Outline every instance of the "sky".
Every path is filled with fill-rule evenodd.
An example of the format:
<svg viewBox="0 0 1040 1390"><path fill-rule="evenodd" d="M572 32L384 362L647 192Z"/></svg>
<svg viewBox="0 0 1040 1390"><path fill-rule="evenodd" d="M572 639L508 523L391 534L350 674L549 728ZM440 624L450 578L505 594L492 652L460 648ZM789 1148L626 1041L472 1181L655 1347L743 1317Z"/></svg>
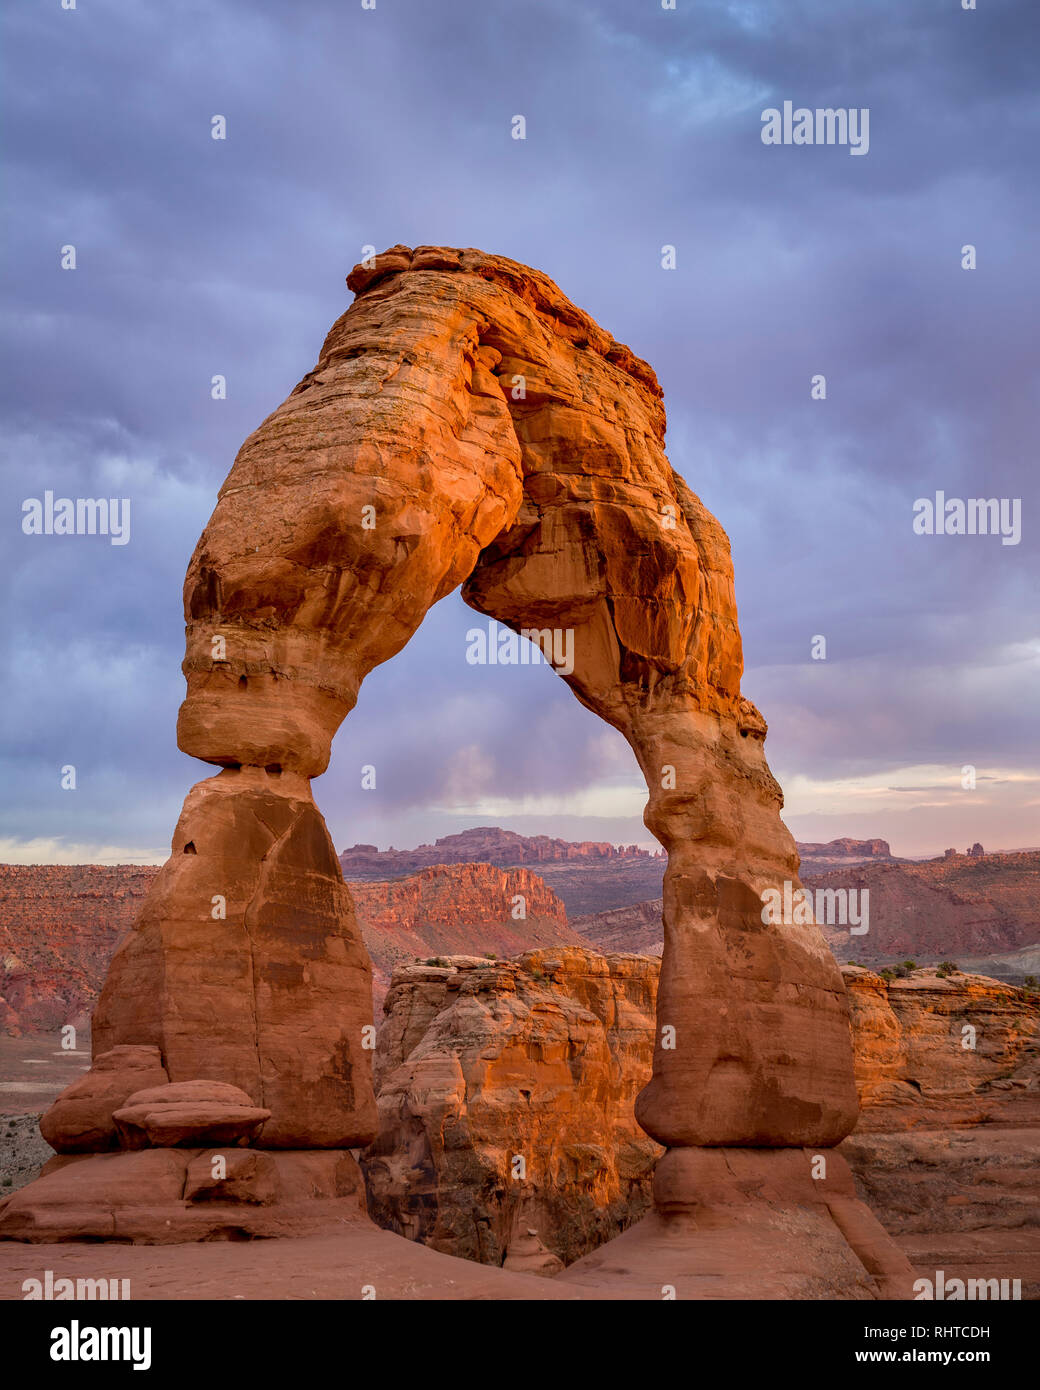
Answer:
<svg viewBox="0 0 1040 1390"><path fill-rule="evenodd" d="M240 444L314 365L326 330L352 300L343 280L368 245L472 245L542 269L611 334L653 365L665 392L668 458L730 534L746 666L742 688L769 720L766 756L786 795L784 818L798 840L882 836L901 855L1040 846L1040 685L1038 415L1039 6L1024 0L782 0L582 0L296 0L214 0L146 5L127 0L42 1L6 7L3 84L3 191L7 214L0 390L4 698L0 707L0 862L162 862L186 790L209 770L177 751L184 569ZM654 846L640 819L646 791L628 745L581 707L550 668L468 666L465 632L482 621L453 594L435 606L406 650L369 677L314 790L338 849L359 842L405 847L474 825ZM26 502L54 497L130 497L130 538L25 533ZM913 506L936 495L1019 502L1019 537L915 533ZM869 111L869 146L763 143L763 111L803 107ZM377 790L361 789L360 765L378 766Z"/></svg>

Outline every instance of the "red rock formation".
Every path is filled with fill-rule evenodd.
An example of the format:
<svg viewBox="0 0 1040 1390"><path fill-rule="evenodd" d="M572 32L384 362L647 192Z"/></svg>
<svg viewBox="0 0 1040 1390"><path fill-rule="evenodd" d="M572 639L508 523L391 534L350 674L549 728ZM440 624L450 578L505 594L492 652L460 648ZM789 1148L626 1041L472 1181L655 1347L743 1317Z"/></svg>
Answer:
<svg viewBox="0 0 1040 1390"><path fill-rule="evenodd" d="M949 1279L1019 1278L1024 1299L1040 1297L1040 1102L1040 1001L1028 992L977 976L956 974L944 980L929 970L887 982L869 971L846 967L856 1043L856 1070L864 1108L855 1133L840 1146L856 1176L858 1188L921 1274L934 1279L941 1268Z"/></svg>
<svg viewBox="0 0 1040 1390"><path fill-rule="evenodd" d="M100 1152L119 1146L114 1115L131 1095L145 1089L167 1083L169 1079L158 1046L122 1046L96 1056L90 1072L66 1088L42 1118L40 1127L44 1138L59 1153Z"/></svg>
<svg viewBox="0 0 1040 1390"><path fill-rule="evenodd" d="M57 1156L45 1166L41 1177L0 1203L0 1224L4 1239L48 1243L64 1242L72 1238L93 1241L111 1240L154 1245L192 1241L237 1240L323 1233L362 1220L364 1205L363 1181L353 1155L342 1151L273 1152L225 1146L211 1149L180 1147L147 1148L130 1152Z"/></svg>
<svg viewBox="0 0 1040 1390"><path fill-rule="evenodd" d="M908 978L887 980L866 969L846 965L843 970L849 991L855 1042L856 1074L863 1110L856 1132L893 1131L906 1128L988 1124L1007 1093L1021 1091L1034 1108L1030 1122L1040 1125L1040 1001L1024 990L976 975L957 973L944 979L931 970L915 970Z"/></svg>
<svg viewBox="0 0 1040 1390"><path fill-rule="evenodd" d="M307 781L327 768L332 738L369 671L404 647L433 603L464 581L463 598L479 612L548 646L558 632L570 655L560 672L581 702L628 738L648 783L647 826L669 853L664 889L664 946L652 1077L636 1103L640 1126L669 1149L656 1174L670 1217L686 1198L700 1204L691 1146L789 1149L835 1145L851 1130L857 1111L845 989L815 925L762 921L763 891L797 883L798 853L779 815L783 797L764 759L765 720L741 692L742 656L727 535L664 457L665 418L655 374L533 269L473 250L396 247L347 277L358 298L329 332L317 366L242 447L190 564L185 586L187 694L177 724L181 750L225 769L190 792L167 862L132 933L114 958L97 1010L95 1046L159 1045L171 1082L211 1079L238 1086L270 1114L264 1146L352 1146L371 1136L374 1113L362 1048L371 979L347 893ZM821 1250L833 1245L835 1291L850 1252L840 1216L820 1210L811 1224ZM781 1190L801 1207L802 1161L795 1152L754 1157L759 1178L775 1163ZM655 1226L647 1228L646 1258L665 1279ZM672 1246L680 1275L694 1253L683 1240ZM791 1251L803 1248L806 1230L789 1225ZM227 917L207 914L219 896Z"/></svg>
<svg viewBox="0 0 1040 1390"><path fill-rule="evenodd" d="M380 1007L395 964L438 954L514 954L528 947L584 944L584 939L568 927L563 904L541 878L525 868L508 872L484 863L435 867L393 882L364 882L350 887L358 923L373 966L374 999ZM20 1029L13 1023L2 1031L35 1033L35 1019L48 1028L73 1019L86 1026L116 945L125 935L159 869L104 869L88 900L75 891L83 868L51 870L51 866L18 867L7 887L10 916L5 926L8 960L18 959L18 990ZM47 918L37 931L38 878L46 891ZM43 960L39 976L22 966L25 960ZM135 891L133 898L124 890L129 879Z"/></svg>
<svg viewBox="0 0 1040 1390"><path fill-rule="evenodd" d="M538 876L524 868L506 871L488 864L449 864L426 869L402 879L351 884L351 892L365 943L373 962L375 1001L380 1006L395 965L442 954L510 955L532 946L583 945L583 938L568 927L563 904Z"/></svg>
<svg viewBox="0 0 1040 1390"><path fill-rule="evenodd" d="M380 1137L363 1158L372 1210L383 1224L448 1253L498 1264L514 1233L536 1232L539 1244L569 1265L627 1227L650 1204L655 1150L647 1151L632 1123L632 1097L650 1071L657 961L638 957L561 950L551 972L541 951L486 969L474 959L441 969L417 967L399 971L386 1001L376 1060ZM1018 989L960 973L944 981L928 970L889 984L869 971L846 967L852 1005L857 1080L863 1106L857 1130L841 1145L830 1201L859 1242L872 1240L851 1199L846 1159L862 1194L922 1274L935 1272L937 1252L947 1251L950 1275L1040 1278L1040 1252L1033 1234L1040 1197L1040 1002ZM730 1170L747 1164L747 1151L717 1151L697 1177L729 1211L736 1194L710 1165L723 1152ZM803 1189L796 1207L807 1238L829 1243L810 1189ZM790 1287L804 1290L824 1274L808 1260L800 1272L789 1270ZM514 1154L534 1156L522 1184L511 1177ZM624 1246L612 1241L602 1256L607 1263L623 1259ZM750 1166L747 1181L777 1181ZM974 1030L974 1048L964 1048L965 1024ZM590 1123L588 1105L601 1107L599 1119ZM801 1182L797 1165L783 1181ZM791 1216L778 1204L778 1223ZM582 1266L593 1279L596 1262Z"/></svg>
<svg viewBox="0 0 1040 1390"><path fill-rule="evenodd" d="M586 950L529 951L514 961L493 963L455 956L444 968L402 967L394 975L376 1052L380 1135L363 1157L371 1212L381 1224L439 1250L497 1266L519 1236L518 1260L531 1228L551 1253L569 1263L639 1218L650 1204L653 1167L661 1150L635 1124L634 1097L650 1075L658 962L631 956L600 956Z"/></svg>
<svg viewBox="0 0 1040 1390"><path fill-rule="evenodd" d="M153 1148L221 1146L244 1147L255 1142L272 1112L252 1104L250 1097L236 1087L217 1082L197 1080L181 1083L168 1082L132 1093L112 1115L121 1148L129 1150Z"/></svg>
<svg viewBox="0 0 1040 1390"><path fill-rule="evenodd" d="M159 1046L171 1082L213 1080L236 1086L273 1115L263 1132L263 1147L292 1148L351 1147L374 1135L375 1112L362 1029L371 1012L371 971L330 840L305 778L253 768L229 769L197 785L188 796L174 835L172 856L157 877L137 923L114 955L94 1017L94 1056L122 1044Z"/></svg>

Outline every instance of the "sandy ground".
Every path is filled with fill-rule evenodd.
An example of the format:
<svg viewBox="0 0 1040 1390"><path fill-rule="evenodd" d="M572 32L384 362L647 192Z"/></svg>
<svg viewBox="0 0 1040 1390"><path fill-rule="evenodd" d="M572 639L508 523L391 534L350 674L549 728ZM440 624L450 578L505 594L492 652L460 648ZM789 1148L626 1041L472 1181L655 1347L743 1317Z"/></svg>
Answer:
<svg viewBox="0 0 1040 1390"><path fill-rule="evenodd" d="M28 1245L16 1242L0 1242L0 1299L23 1299L22 1281L31 1278L42 1280L48 1268L56 1278L129 1279L131 1300L291 1299L296 1300L361 1300L366 1297L397 1300L533 1300L624 1299L632 1294L588 1289L460 1260L431 1250L360 1220L337 1233L296 1239L157 1246L101 1244Z"/></svg>
<svg viewBox="0 0 1040 1390"><path fill-rule="evenodd" d="M83 1030L78 1040L80 1046L74 1051L65 1051L56 1046L53 1038L40 1036L22 1038L0 1037L0 1197L7 1195L35 1178L40 1168L54 1154L37 1130L39 1117L62 1090L86 1071L90 1063L90 1034Z"/></svg>
<svg viewBox="0 0 1040 1390"><path fill-rule="evenodd" d="M90 1066L90 1034L81 1030L76 1051L62 1051L51 1036L14 1038L0 1035L0 1115L38 1114L48 1107L61 1091L84 1073Z"/></svg>

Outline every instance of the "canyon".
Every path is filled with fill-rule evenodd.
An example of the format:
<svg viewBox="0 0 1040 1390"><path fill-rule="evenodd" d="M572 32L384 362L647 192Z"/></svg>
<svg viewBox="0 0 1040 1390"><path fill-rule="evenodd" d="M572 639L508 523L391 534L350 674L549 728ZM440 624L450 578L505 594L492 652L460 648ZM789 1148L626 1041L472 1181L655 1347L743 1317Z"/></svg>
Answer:
<svg viewBox="0 0 1040 1390"><path fill-rule="evenodd" d="M150 866L40 866L0 865L0 1033L15 1036L57 1032L68 1023L80 1030L87 1028L109 961L129 930L159 870ZM372 961L375 1002L378 1010L395 964L442 953L510 954L539 945L583 945L586 939L568 926L564 904L541 879L527 868L504 870L488 863L438 865L393 881L351 884L361 934Z"/></svg>
<svg viewBox="0 0 1040 1390"><path fill-rule="evenodd" d="M375 1058L380 1134L362 1158L371 1212L381 1224L448 1254L501 1265L519 1244L526 1269L554 1276L638 1220L651 1207L653 1169L662 1151L634 1124L633 1099L650 1072L659 963L648 957L567 949L533 951L493 964L470 957L448 959L438 968L405 965L394 972ZM1026 1297L1040 1297L1040 997L978 976L920 971L890 982L863 968L846 966L843 973L850 999L860 1119L838 1150L848 1161L860 1193L921 1274L1022 1278Z"/></svg>
<svg viewBox="0 0 1040 1390"><path fill-rule="evenodd" d="M389 875L387 865L425 857L428 847L368 855L355 849L339 857L365 869L361 877L348 879L363 940L371 958L377 1011L396 965L438 954L511 955L544 946L591 944L599 950L659 955L663 949L661 860L643 851L601 843L577 843L481 828L435 842L456 854L482 849L516 865L502 865L489 859L452 861ZM814 888L853 888L870 892L870 931L862 937L823 924L822 933L839 961L854 959L879 967L908 958L927 964L949 959L977 972L1019 982L1040 970L1040 852L995 853L913 863L891 859L886 841L841 841L797 848L804 855L800 877ZM0 1034L55 1032L69 1022L80 1029L88 1023L108 963L159 871L151 866L0 865ZM519 894L526 917L517 917Z"/></svg>

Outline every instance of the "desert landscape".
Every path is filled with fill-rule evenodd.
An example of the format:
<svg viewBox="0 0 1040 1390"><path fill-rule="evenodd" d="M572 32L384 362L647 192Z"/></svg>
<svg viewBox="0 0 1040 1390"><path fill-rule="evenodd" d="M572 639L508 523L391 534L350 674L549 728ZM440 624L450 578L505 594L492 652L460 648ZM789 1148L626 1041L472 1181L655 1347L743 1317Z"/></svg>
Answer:
<svg viewBox="0 0 1040 1390"><path fill-rule="evenodd" d="M411 851L346 850L339 856L372 963L378 1032L372 1061L379 1133L359 1158L367 1212L376 1225L444 1255L553 1280L651 1211L654 1166L662 1150L635 1123L634 1099L650 1075L662 937L661 898L625 904L635 884L659 887L662 861L634 847L537 839L484 826ZM998 944L1018 949L1000 961L1010 967L1040 948L1033 912L1037 852L897 864L885 842L844 841L799 848L804 882L838 882L875 891L870 948L833 928L824 932L839 959L855 953L860 963L842 965L851 1012L860 1118L840 1147L861 1196L919 1273L941 1266L951 1278L1018 1277L1024 1299L1040 1297L1040 997L1035 985L977 974L969 962ZM126 866L0 866L0 1077L0 1192L10 1193L31 1181L54 1155L37 1130L41 1113L90 1064L90 1017L110 959L159 870ZM877 891L878 876L899 870L899 894ZM570 915L561 893L578 909L598 901L618 904L595 913ZM958 969L939 975L937 955L958 957ZM62 1029L73 1023L77 1048L62 1050ZM527 1155L524 1179L511 1175L514 1155ZM961 1047L965 1025L977 1031L971 1049ZM523 896L525 918L514 917L516 894Z"/></svg>
<svg viewBox="0 0 1040 1390"><path fill-rule="evenodd" d="M184 589L187 694L176 722L179 748L217 770L189 790L163 867L0 865L1 1293L15 1298L40 1245L54 1268L125 1272L139 1298L207 1298L220 1280L239 1297L291 1298L303 1266L315 1297L344 1296L352 1282L392 1298L906 1301L932 1279L1013 1281L1016 1299L1039 1294L1040 993L1021 966L1040 945L1035 907L1040 851L987 855L981 844L920 864L895 857L883 838L797 844L781 818L783 795L765 760L766 718L741 692L742 658L728 536L666 460L662 391L653 371L532 268L472 249L394 246L347 276L355 301L330 329L317 365L245 442L190 563ZM461 584L465 602L544 654L581 702L627 740L649 789L644 821L661 849L475 827L408 850L335 846L311 792L367 674L402 650L434 602ZM978 958L1005 972L1003 981L970 970Z"/></svg>

